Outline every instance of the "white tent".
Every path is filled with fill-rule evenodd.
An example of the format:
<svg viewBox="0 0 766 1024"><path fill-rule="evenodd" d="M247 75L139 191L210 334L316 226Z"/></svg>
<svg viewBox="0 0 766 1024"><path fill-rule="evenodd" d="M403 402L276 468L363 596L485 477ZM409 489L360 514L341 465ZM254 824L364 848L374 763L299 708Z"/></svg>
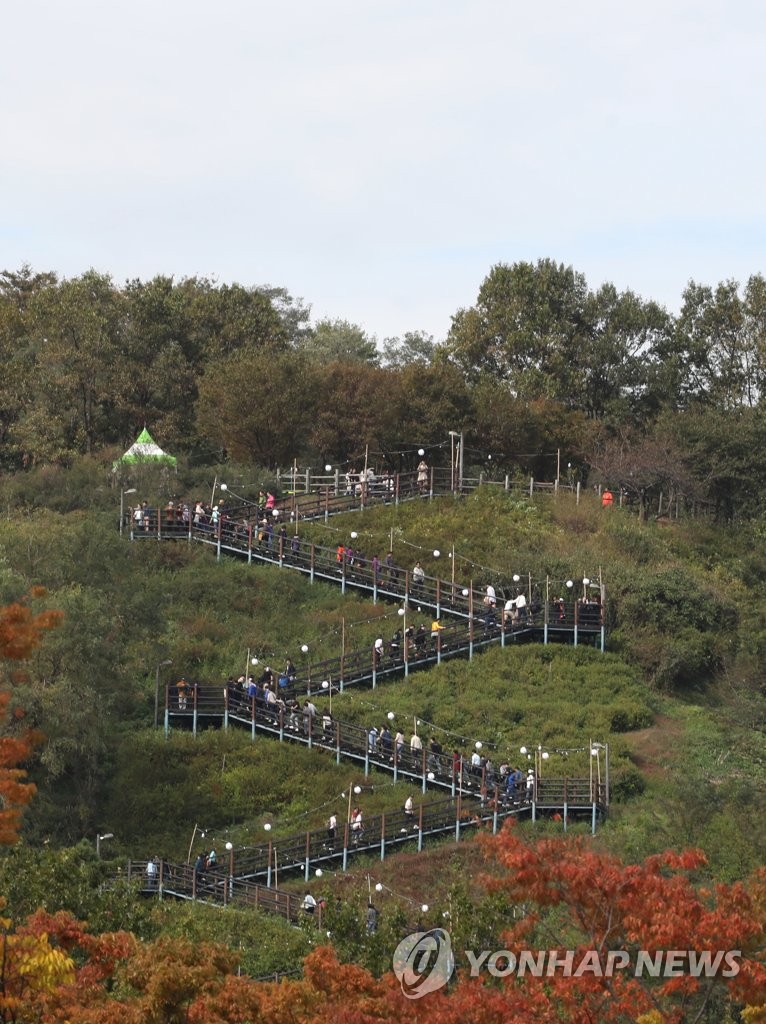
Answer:
<svg viewBox="0 0 766 1024"><path fill-rule="evenodd" d="M124 465L147 464L163 464L175 467L177 462L175 457L164 452L151 436L145 426L134 443L115 464L115 470Z"/></svg>

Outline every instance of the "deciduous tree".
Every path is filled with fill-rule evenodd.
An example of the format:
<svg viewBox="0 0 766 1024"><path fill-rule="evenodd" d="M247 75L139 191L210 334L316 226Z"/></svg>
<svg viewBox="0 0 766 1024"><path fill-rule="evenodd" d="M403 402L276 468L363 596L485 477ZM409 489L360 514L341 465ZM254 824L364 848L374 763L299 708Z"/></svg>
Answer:
<svg viewBox="0 0 766 1024"><path fill-rule="evenodd" d="M26 781L26 770L22 766L28 759L40 736L23 726L23 712L18 708L9 721L9 709L12 693L11 684L19 681L24 675L15 667L7 675L0 693L0 722L2 726L0 737L0 845L11 845L17 841L23 810L35 793L34 785ZM0 608L0 661L15 663L23 662L39 643L43 633L55 627L61 620L60 613L52 611L35 612L30 604L34 598L43 596L42 591L35 591L29 597Z"/></svg>

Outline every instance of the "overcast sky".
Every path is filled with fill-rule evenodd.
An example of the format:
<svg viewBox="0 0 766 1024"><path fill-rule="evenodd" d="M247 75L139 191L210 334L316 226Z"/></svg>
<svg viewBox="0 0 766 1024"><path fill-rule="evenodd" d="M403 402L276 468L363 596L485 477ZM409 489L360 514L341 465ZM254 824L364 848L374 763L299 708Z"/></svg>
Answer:
<svg viewBox="0 0 766 1024"><path fill-rule="evenodd" d="M492 264L549 257L583 272L592 288L607 280L676 309L688 279L710 284L765 271L766 6L762 3L666 0L523 3L512 0L285 0L265 4L256 0L26 0L4 5L0 116L0 268L50 270L70 278L93 266L120 284L132 277L204 275L225 282L281 285L311 305L313 317L349 318L380 339L416 329L444 338L456 309L473 303Z"/></svg>

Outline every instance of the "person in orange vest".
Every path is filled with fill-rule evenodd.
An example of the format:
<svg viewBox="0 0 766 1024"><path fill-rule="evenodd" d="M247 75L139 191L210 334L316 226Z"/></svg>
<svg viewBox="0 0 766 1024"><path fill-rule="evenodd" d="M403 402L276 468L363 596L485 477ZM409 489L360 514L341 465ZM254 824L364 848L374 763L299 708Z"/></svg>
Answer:
<svg viewBox="0 0 766 1024"><path fill-rule="evenodd" d="M605 489L602 495L602 508L612 507L614 500L612 492L608 489Z"/></svg>

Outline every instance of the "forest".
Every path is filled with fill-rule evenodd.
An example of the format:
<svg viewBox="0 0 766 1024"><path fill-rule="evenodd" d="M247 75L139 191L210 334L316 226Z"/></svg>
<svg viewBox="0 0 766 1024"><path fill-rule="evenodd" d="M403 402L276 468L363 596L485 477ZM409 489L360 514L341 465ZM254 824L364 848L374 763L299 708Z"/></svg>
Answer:
<svg viewBox="0 0 766 1024"><path fill-rule="evenodd" d="M763 279L687 287L678 316L606 285L593 292L573 269L545 261L492 268L472 308L457 311L445 340L417 333L380 341L341 319L310 324L310 307L281 289L162 278L119 286L93 270L72 281L23 269L0 275L2 517L0 521L0 845L1 934L0 1020L21 1021L382 1021L751 1022L766 1020L766 794L764 761L766 620L761 395L766 364ZM564 644L501 647L334 697L333 713L361 726L422 718L439 734L515 757L522 745L544 745L555 759L596 739L610 747L612 804L594 836L589 822L529 821L455 842L450 837L312 876L311 890L327 907L322 930L252 909L149 898L125 878L127 859L184 862L212 846L246 848L262 838L324 827L330 807L344 815L347 791L357 783L366 814L394 813L416 789L309 749L231 729L155 729L155 697L179 677L220 685L254 656L276 666L368 649L397 623L397 607L274 566L250 564L185 540L133 541L118 529L121 503L188 501L269 490L284 499L292 468L370 466L395 473L414 470L421 448L435 467L450 464L450 432L464 434L467 477L516 482L354 511L301 525L302 540L330 547L350 542L443 575L447 551L461 581L501 588L519 574L532 580L603 579L608 602L607 650ZM464 956L448 986L413 1001L391 971L393 950L408 932L443 928L455 949L740 950L742 968L734 977L529 979L471 976ZM144 426L178 460L176 468L114 464ZM376 932L367 932L364 913L373 891L381 916ZM528 493L528 477L552 483L560 474L560 489ZM306 887L299 874L278 884L299 897ZM602 484L621 498L602 508Z"/></svg>
<svg viewBox="0 0 766 1024"><path fill-rule="evenodd" d="M0 274L0 352L5 370L0 386L0 465L8 471L39 465L69 466L77 456L121 452L146 424L164 447L202 466L226 459L268 467L348 465L369 445L390 469L402 469L403 452L444 442L450 430L463 432L476 461L508 473L553 480L559 459L580 481L604 480L652 508L660 493L692 503L707 502L721 519L762 511L763 392L766 375L766 280L756 273L744 283L687 284L678 314L606 283L594 291L574 268L547 260L494 266L480 286L474 306L455 311L447 337L438 340L416 329L397 338L373 339L359 326L337 318L310 323L310 305L279 287L220 284L204 278L132 280L120 286L94 269L67 281L26 267Z"/></svg>

